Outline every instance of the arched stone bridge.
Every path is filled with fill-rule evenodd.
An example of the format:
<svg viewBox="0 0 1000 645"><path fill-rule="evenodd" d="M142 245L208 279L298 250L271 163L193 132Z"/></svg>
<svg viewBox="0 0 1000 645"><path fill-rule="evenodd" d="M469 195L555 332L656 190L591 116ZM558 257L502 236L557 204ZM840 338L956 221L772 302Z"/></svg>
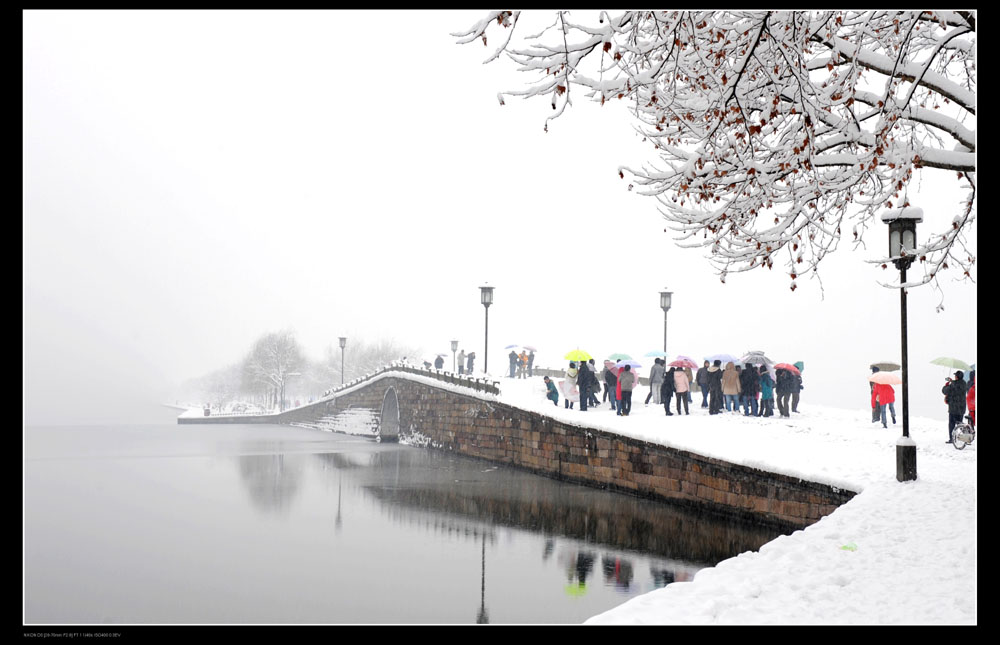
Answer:
<svg viewBox="0 0 1000 645"><path fill-rule="evenodd" d="M179 423L267 423L290 424L357 433L372 432L379 440L392 441L405 436L407 442L501 463L569 481L662 500L742 519L795 529L810 525L854 496L854 492L731 463L608 432L579 426L501 402L496 383L400 365L393 365L336 389L318 402L276 415L257 416L179 418Z"/></svg>

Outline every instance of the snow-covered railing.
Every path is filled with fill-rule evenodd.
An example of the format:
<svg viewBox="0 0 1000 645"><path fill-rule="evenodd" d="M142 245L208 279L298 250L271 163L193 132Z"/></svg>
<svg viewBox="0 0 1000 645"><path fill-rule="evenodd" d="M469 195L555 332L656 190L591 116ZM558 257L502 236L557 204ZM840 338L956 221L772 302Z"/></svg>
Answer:
<svg viewBox="0 0 1000 645"><path fill-rule="evenodd" d="M484 378L476 378L469 375L461 375L442 370L424 368L401 362L393 362L385 367L331 389L324 394L324 398L335 395L339 392L358 385L388 372L397 371L415 374L435 379L445 383L466 387L482 392L493 394L500 394L499 382Z"/></svg>

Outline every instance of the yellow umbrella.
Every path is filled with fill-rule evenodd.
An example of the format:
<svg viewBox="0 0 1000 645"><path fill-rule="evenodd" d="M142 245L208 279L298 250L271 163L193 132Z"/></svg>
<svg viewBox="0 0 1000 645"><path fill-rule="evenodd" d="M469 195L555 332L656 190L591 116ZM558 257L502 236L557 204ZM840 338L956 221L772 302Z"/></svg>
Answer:
<svg viewBox="0 0 1000 645"><path fill-rule="evenodd" d="M576 361L588 361L593 358L590 354L582 350L576 349L567 353L564 358L567 360Z"/></svg>

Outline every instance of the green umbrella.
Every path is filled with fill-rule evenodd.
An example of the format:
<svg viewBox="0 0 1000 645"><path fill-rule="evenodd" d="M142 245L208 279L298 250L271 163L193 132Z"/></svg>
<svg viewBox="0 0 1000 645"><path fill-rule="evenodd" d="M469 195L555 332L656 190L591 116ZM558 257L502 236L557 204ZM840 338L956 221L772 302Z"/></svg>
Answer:
<svg viewBox="0 0 1000 645"><path fill-rule="evenodd" d="M632 358L630 355L622 353L615 353L607 357L611 360L631 360Z"/></svg>
<svg viewBox="0 0 1000 645"><path fill-rule="evenodd" d="M567 353L564 358L567 360L576 361L588 361L594 357L582 350L576 349Z"/></svg>
<svg viewBox="0 0 1000 645"><path fill-rule="evenodd" d="M939 365L950 368L960 370L967 371L972 368L966 363L957 359L948 357L940 357L930 362L933 364Z"/></svg>

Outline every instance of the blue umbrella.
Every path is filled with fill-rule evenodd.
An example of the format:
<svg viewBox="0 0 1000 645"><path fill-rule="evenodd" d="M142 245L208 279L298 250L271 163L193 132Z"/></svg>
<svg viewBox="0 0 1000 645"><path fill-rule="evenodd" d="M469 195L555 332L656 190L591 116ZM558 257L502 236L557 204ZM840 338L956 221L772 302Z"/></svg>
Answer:
<svg viewBox="0 0 1000 645"><path fill-rule="evenodd" d="M626 360L621 360L616 363L614 367L620 368L624 368L625 364L631 366L631 369L634 370L643 366L637 361L630 359Z"/></svg>
<svg viewBox="0 0 1000 645"><path fill-rule="evenodd" d="M646 357L664 357L670 356L666 353L661 350L653 350L643 355Z"/></svg>
<svg viewBox="0 0 1000 645"><path fill-rule="evenodd" d="M724 365L729 362L733 362L734 364L739 363L740 359L736 357L729 354L722 353L704 357L710 362L714 362L715 360L719 360Z"/></svg>

